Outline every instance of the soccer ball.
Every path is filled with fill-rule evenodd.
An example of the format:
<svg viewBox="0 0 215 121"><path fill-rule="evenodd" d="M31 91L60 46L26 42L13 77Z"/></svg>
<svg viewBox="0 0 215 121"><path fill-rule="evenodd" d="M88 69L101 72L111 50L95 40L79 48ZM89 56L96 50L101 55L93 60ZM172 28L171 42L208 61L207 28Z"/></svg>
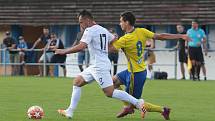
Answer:
<svg viewBox="0 0 215 121"><path fill-rule="evenodd" d="M43 109L39 106L32 106L28 109L27 114L28 118L31 119L42 119L44 117L44 113Z"/></svg>

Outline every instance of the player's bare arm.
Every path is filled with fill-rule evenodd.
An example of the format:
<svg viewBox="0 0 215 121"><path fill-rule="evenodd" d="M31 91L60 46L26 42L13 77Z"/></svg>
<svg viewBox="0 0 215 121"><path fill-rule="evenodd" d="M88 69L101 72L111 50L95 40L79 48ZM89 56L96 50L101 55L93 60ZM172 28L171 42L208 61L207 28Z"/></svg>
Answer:
<svg viewBox="0 0 215 121"><path fill-rule="evenodd" d="M33 49L40 43L41 39L39 37L34 44L31 49Z"/></svg>
<svg viewBox="0 0 215 121"><path fill-rule="evenodd" d="M67 54L74 53L84 50L87 46L87 44L83 42L80 42L79 44L73 47L72 47L65 49L56 49L55 54L59 54L62 55Z"/></svg>
<svg viewBox="0 0 215 121"><path fill-rule="evenodd" d="M16 45L17 44L12 44L12 46L7 48L10 50L15 49Z"/></svg>
<svg viewBox="0 0 215 121"><path fill-rule="evenodd" d="M155 34L153 38L153 39L158 40L170 40L183 39L187 41L188 41L192 40L185 34L173 34L164 33L160 34Z"/></svg>

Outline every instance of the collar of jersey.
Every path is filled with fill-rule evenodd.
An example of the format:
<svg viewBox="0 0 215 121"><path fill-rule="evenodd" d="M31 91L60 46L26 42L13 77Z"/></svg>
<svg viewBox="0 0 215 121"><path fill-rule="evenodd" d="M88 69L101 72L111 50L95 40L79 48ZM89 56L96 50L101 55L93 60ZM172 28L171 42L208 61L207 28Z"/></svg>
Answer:
<svg viewBox="0 0 215 121"><path fill-rule="evenodd" d="M127 34L131 33L135 31L135 28L132 28L134 29L130 32L126 32L126 34Z"/></svg>

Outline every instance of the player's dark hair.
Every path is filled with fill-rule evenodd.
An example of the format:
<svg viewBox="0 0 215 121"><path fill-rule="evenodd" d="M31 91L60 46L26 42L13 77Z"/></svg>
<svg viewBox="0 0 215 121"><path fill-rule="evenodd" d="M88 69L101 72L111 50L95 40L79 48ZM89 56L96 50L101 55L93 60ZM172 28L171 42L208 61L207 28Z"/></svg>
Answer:
<svg viewBox="0 0 215 121"><path fill-rule="evenodd" d="M199 24L199 23L198 19L193 19L192 22Z"/></svg>
<svg viewBox="0 0 215 121"><path fill-rule="evenodd" d="M92 14L88 11L87 10L83 10L79 13L78 17L83 16L81 17L86 17L90 19L94 19L93 18Z"/></svg>
<svg viewBox="0 0 215 121"><path fill-rule="evenodd" d="M181 23L179 23L175 26L180 26L184 27L185 26Z"/></svg>
<svg viewBox="0 0 215 121"><path fill-rule="evenodd" d="M122 17L123 21L128 21L131 26L134 26L136 21L136 19L133 13L128 11L126 12L124 12L119 16Z"/></svg>

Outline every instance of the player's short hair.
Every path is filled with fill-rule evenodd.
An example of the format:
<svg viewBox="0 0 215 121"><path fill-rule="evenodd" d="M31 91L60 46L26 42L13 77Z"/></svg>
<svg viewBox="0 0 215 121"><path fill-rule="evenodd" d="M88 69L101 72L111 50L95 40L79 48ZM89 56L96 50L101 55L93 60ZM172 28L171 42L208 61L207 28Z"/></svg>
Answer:
<svg viewBox="0 0 215 121"><path fill-rule="evenodd" d="M90 18L88 19L93 19L93 15L88 11L87 10L83 10L79 13L78 17L82 16L83 17Z"/></svg>
<svg viewBox="0 0 215 121"><path fill-rule="evenodd" d="M180 26L184 28L184 25L181 23L179 23L175 26Z"/></svg>
<svg viewBox="0 0 215 121"><path fill-rule="evenodd" d="M193 19L192 22L195 23L199 24L199 23L198 19Z"/></svg>
<svg viewBox="0 0 215 121"><path fill-rule="evenodd" d="M134 26L136 21L136 19L133 13L129 11L125 11L127 12L124 12L119 16L122 17L123 21L128 21L131 26Z"/></svg>

